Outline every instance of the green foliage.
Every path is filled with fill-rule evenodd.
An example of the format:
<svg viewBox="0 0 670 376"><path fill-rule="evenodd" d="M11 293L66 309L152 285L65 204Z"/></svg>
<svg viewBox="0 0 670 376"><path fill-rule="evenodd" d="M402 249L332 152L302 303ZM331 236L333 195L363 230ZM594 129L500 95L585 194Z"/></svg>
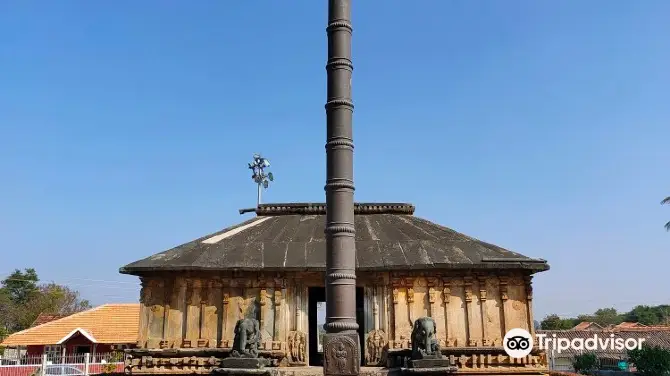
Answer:
<svg viewBox="0 0 670 376"><path fill-rule="evenodd" d="M4 327L0 325L0 342L2 342L9 334L8 330ZM5 348L1 346L0 347L0 356L4 355L4 352Z"/></svg>
<svg viewBox="0 0 670 376"><path fill-rule="evenodd" d="M670 350L665 349L658 347L653 347L643 346L642 349L636 349L629 351L630 362L635 365L640 376L665 376L670 375Z"/></svg>
<svg viewBox="0 0 670 376"><path fill-rule="evenodd" d="M584 321L590 322L594 322L604 327L610 325L616 325L625 321L630 322L638 322L645 325L670 325L670 305L648 306L641 305L634 307L630 312L620 313L614 308L603 308L599 309L593 314L586 315L582 314L574 318L562 318L555 314L548 315L541 322L541 328L544 330L567 330Z"/></svg>
<svg viewBox="0 0 670 376"><path fill-rule="evenodd" d="M123 360L123 353L121 352L114 352L111 357L107 359L107 363L102 366L102 372L105 373L111 373L115 372L116 368L116 364L114 363L122 362Z"/></svg>
<svg viewBox="0 0 670 376"><path fill-rule="evenodd" d="M668 305L651 306L639 305L634 308L628 313L626 315L626 321L639 322L645 325L665 325L670 324L670 306Z"/></svg>
<svg viewBox="0 0 670 376"><path fill-rule="evenodd" d="M573 363L573 367L577 373L584 375L591 375L595 371L599 370L599 361L596 355L592 353L585 353L575 356Z"/></svg>
<svg viewBox="0 0 670 376"><path fill-rule="evenodd" d="M541 321L540 325L543 330L566 330L571 328L575 325L572 319L563 319L559 317L559 316L555 314L551 314L546 317Z"/></svg>
<svg viewBox="0 0 670 376"><path fill-rule="evenodd" d="M29 268L22 272L17 269L10 275L2 281L3 288L11 301L16 304L26 304L34 295L38 289L37 283L40 282L35 269Z"/></svg>
<svg viewBox="0 0 670 376"><path fill-rule="evenodd" d="M0 336L28 328L41 313L50 314L70 314L91 308L89 301L80 299L79 293L66 287L52 283L40 284L36 269L28 268L23 271L17 269L9 276L0 282Z"/></svg>

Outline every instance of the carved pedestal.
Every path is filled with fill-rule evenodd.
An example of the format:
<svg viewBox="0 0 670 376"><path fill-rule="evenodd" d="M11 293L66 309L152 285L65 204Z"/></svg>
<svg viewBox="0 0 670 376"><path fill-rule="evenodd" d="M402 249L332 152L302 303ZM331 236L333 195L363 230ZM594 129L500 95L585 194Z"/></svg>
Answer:
<svg viewBox="0 0 670 376"><path fill-rule="evenodd" d="M360 344L358 334L328 333L324 335L324 376L359 376L361 355L360 354Z"/></svg>

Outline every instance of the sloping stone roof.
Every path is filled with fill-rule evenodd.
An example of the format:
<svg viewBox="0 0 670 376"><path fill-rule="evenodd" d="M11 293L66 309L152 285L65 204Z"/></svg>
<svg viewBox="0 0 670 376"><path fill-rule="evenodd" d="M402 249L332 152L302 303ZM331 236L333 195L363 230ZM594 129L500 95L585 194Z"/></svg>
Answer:
<svg viewBox="0 0 670 376"><path fill-rule="evenodd" d="M120 269L121 273L138 275L158 271L198 271L245 270L288 271L325 270L326 263L325 224L325 204L264 204L255 209L256 217L236 225L124 266ZM532 272L548 270L549 266L544 260L531 258L470 237L413 215L414 206L407 204L355 204L355 215L357 270L458 269L526 269Z"/></svg>

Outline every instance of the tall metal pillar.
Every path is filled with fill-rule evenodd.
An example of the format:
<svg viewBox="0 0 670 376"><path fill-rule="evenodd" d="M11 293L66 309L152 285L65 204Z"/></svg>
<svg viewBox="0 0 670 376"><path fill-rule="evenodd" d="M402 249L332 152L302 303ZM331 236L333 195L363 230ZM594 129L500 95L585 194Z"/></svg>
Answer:
<svg viewBox="0 0 670 376"><path fill-rule="evenodd" d="M327 141L326 145L327 163L326 202L326 225L325 229L327 253L326 269L326 318L324 342L324 375L358 375L360 371L361 352L356 317L356 285L355 262L356 258L354 216L353 147L352 127L353 103L351 97L351 79L353 68L351 60L351 42L352 34L350 0L328 0L328 39L327 84L327 101L326 105L327 125Z"/></svg>

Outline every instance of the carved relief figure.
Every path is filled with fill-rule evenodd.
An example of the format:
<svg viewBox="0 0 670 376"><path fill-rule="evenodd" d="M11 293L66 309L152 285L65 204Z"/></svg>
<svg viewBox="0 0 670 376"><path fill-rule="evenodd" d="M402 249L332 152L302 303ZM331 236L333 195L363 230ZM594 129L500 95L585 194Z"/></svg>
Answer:
<svg viewBox="0 0 670 376"><path fill-rule="evenodd" d="M288 336L288 349L290 358L289 359L290 363L295 363L304 364L306 361L306 336L304 332L298 331L291 331Z"/></svg>
<svg viewBox="0 0 670 376"><path fill-rule="evenodd" d="M436 325L434 320L430 317L422 317L415 321L411 336L412 344L412 359L420 359L436 357L441 357L440 347L436 335Z"/></svg>
<svg viewBox="0 0 670 376"><path fill-rule="evenodd" d="M324 375L359 375L360 359L361 355L354 341L351 337L344 336L339 338L325 338L324 351Z"/></svg>
<svg viewBox="0 0 670 376"><path fill-rule="evenodd" d="M372 366L381 365L385 364L385 353L386 347L388 343L385 332L381 330L374 330L369 333L366 343L366 364Z"/></svg>
<svg viewBox="0 0 670 376"><path fill-rule="evenodd" d="M345 348L343 343L339 342L337 347L333 348L333 357L335 358L336 364L337 367L340 372L340 373L344 373L345 369L346 369L348 353Z"/></svg>
<svg viewBox="0 0 670 376"><path fill-rule="evenodd" d="M260 339L259 322L254 319L242 319L237 321L234 331L235 335L234 339L233 348L231 354L232 357L241 357L258 358L258 348L260 344Z"/></svg>

